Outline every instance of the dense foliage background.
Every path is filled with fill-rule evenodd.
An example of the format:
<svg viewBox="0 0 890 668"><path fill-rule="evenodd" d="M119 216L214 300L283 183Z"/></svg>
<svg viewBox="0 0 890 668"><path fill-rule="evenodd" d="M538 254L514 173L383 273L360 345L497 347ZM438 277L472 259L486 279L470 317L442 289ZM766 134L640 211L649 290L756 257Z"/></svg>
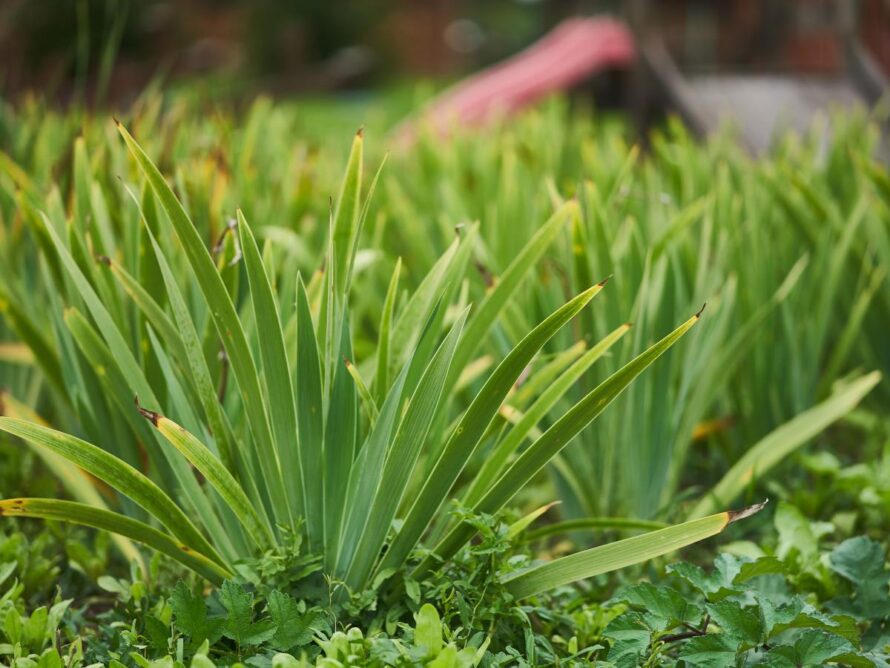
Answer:
<svg viewBox="0 0 890 668"><path fill-rule="evenodd" d="M751 159L726 134L701 144L672 120L652 134L646 152L631 143L625 121L556 100L480 134L424 132L408 147L392 131L407 99L400 93L388 104L257 102L241 114L196 95L161 96L148 91L121 120L181 200L257 361L258 396L239 395L244 381L221 347L215 313L162 196L109 117L74 109L62 115L33 100L0 109L0 403L3 415L71 433L128 462L162 484L234 568L222 586L212 587L173 559L140 550L129 541L55 521L4 519L0 551L0 656L11 665L378 665L570 665L595 659L605 665L888 665L890 610L890 422L887 417L890 319L890 175L872 158L879 133L866 117L837 117L808 136L787 136L766 159ZM255 278L266 274L294 379L305 340L320 341L322 384L335 407L323 430L356 445L384 418L392 385L447 389L412 451L415 460L391 509L343 501L362 496L334 467L320 473L344 504L344 533L378 519L381 541L368 564L397 542L428 480L437 480L449 441L526 335L593 285L602 291L520 367L458 472L447 503L398 567L352 581L345 594L331 578L338 561L312 545L312 526L275 531L275 541L260 550L224 509L204 468L188 482L208 494L208 512L164 461L173 450L133 408L133 394L205 441L242 483L252 476L226 461L225 438L215 426L230 422L234 450L258 441L251 406L277 410ZM519 597L510 580L530 565L767 498L766 510L687 550L626 569ZM0 496L87 500L161 528L132 498L77 470L42 445L0 433ZM672 345L596 418L501 504L479 505L486 491L590 396L706 304L700 323ZM356 238L346 265L327 244L347 204L356 163L354 130L364 123L365 178L355 187ZM333 267L350 266L342 338L327 362L323 321L341 287ZM467 526L472 537L442 561L428 551ZM290 312L303 307L313 316L307 331ZM347 458L352 471L371 469L366 459ZM194 368L203 364L211 384L202 386Z"/></svg>

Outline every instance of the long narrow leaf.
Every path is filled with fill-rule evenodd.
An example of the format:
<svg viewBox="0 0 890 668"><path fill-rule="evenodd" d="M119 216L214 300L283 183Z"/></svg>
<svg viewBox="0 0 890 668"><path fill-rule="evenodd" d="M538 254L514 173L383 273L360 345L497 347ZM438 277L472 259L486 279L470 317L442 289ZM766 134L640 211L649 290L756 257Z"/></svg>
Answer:
<svg viewBox="0 0 890 668"><path fill-rule="evenodd" d="M103 509L76 502L51 499L27 498L0 500L0 516L17 517L29 517L74 523L114 533L143 544L178 561L216 585L220 585L224 579L233 577L231 571L200 554L187 545L177 542L169 536L146 524L128 517Z"/></svg>
<svg viewBox="0 0 890 668"><path fill-rule="evenodd" d="M249 534L259 547L264 549L270 547L274 541L273 534L255 509L238 483L231 474L204 444L178 424L155 412L138 406L139 411L207 480L216 490L242 523Z"/></svg>
<svg viewBox="0 0 890 668"><path fill-rule="evenodd" d="M600 283L586 290L555 311L522 340L497 367L471 404L455 429L410 509L401 529L388 550L379 570L401 565L417 543L446 498L467 462L476 450L480 439L516 380L540 348L602 290L604 283Z"/></svg>
<svg viewBox="0 0 890 668"><path fill-rule="evenodd" d="M728 511L629 538L569 555L505 578L504 583L511 594L519 600L573 582L630 566L676 550L720 533L731 523L752 515L762 509L765 502L739 511Z"/></svg>
<svg viewBox="0 0 890 668"><path fill-rule="evenodd" d="M333 272L336 291L344 302L351 271L353 253L358 233L360 208L360 195L362 174L363 133L360 129L354 137L346 169L333 218L333 243L334 259Z"/></svg>
<svg viewBox="0 0 890 668"><path fill-rule="evenodd" d="M494 325L500 313L522 282L568 221L578 216L579 207L577 202L573 200L561 205L525 245L522 250L513 260L485 298L474 311L468 323L466 335L461 344L456 355L454 370L448 386L453 384L459 374L485 339L487 334Z"/></svg>
<svg viewBox="0 0 890 668"><path fill-rule="evenodd" d="M749 449L723 477L710 493L699 502L689 515L692 519L708 514L719 503L729 503L738 496L755 477L761 477L790 454L854 408L881 380L881 374L875 371L860 378L846 386L824 401L800 414L770 433Z"/></svg>
<svg viewBox="0 0 890 668"><path fill-rule="evenodd" d="M0 417L0 430L29 441L38 446L47 448L88 472L130 498L167 527L171 532L192 549L205 555L220 565L225 563L178 506L153 482L137 470L105 451L76 437L45 427L14 418Z"/></svg>
<svg viewBox="0 0 890 668"><path fill-rule="evenodd" d="M700 320L700 311L676 329L611 375L570 409L538 439L524 451L474 507L478 511L492 513L498 511L522 488L585 427L601 413L637 376L663 354ZM449 559L474 533L474 529L465 523L460 523L435 548L436 555ZM417 574L425 572L432 563L428 557L416 570Z"/></svg>
<svg viewBox="0 0 890 668"><path fill-rule="evenodd" d="M237 216L242 251L247 272L263 368L263 374L273 434L281 461L282 474L288 478L285 488L294 518L304 514L302 492L304 477L299 451L294 391L290 375L290 365L287 358L282 327L278 310L270 279L265 270L255 238L240 209Z"/></svg>
<svg viewBox="0 0 890 668"><path fill-rule="evenodd" d="M228 291L212 259L184 208L157 168L123 126L118 123L118 130L167 213L170 221L185 251L192 269L207 303L217 331L222 340L241 392L251 429L259 449L259 460L277 519L283 521L291 519L277 451L263 402L256 366L250 352L246 337Z"/></svg>
<svg viewBox="0 0 890 668"><path fill-rule="evenodd" d="M323 544L324 526L324 425L321 370L315 332L305 286L298 277L297 294L297 314L296 394L301 463L305 478L303 489L306 527L311 550L320 550Z"/></svg>
<svg viewBox="0 0 890 668"><path fill-rule="evenodd" d="M401 261L399 257L396 262L387 290L381 315L377 353L377 364L374 385L377 402L382 404L389 388L389 373L391 333L392 321L399 278L401 270Z"/></svg>
<svg viewBox="0 0 890 668"><path fill-rule="evenodd" d="M66 459L50 449L37 446L33 449L76 501L95 507L107 509L107 504L100 494L93 479L82 468L70 466ZM0 391L0 404L5 416L22 420L47 427L46 423L33 410L4 391ZM128 561L136 561L144 570L145 564L142 555L130 540L119 535L115 535L113 540ZM31 440L26 440L27 444L32 445Z"/></svg>
<svg viewBox="0 0 890 668"><path fill-rule="evenodd" d="M555 381L551 384L525 413L495 448L474 480L472 486L465 497L464 503L472 507L479 500L484 492L498 477L509 459L517 450L529 433L583 373L629 330L630 324L624 324L617 328L589 350Z"/></svg>
<svg viewBox="0 0 890 668"><path fill-rule="evenodd" d="M137 305L179 362L184 363L186 359L185 349L178 331L172 320L167 315L146 288L117 263L105 257L103 263L107 265L130 297Z"/></svg>
<svg viewBox="0 0 890 668"><path fill-rule="evenodd" d="M356 551L356 558L346 582L353 587L359 587L370 574L400 504L406 494L410 478L430 428L435 420L445 384L467 315L466 309L458 319L430 362L418 384L385 462L382 478L374 502L369 510L367 525Z"/></svg>
<svg viewBox="0 0 890 668"><path fill-rule="evenodd" d="M236 448L230 426L219 403L214 385L194 322L190 315L184 298L175 280L171 269L151 230L146 227L145 233L153 248L156 265L164 283L177 328L177 336L181 338L187 367L190 371L193 383L220 453L223 462L234 469L236 465ZM242 457L238 461L250 461L250 457Z"/></svg>
<svg viewBox="0 0 890 668"><path fill-rule="evenodd" d="M573 532L598 530L603 531L615 530L622 531L637 531L641 530L650 531L666 528L669 524L652 520L643 520L631 518L601 517L590 517L579 519L562 521L529 531L524 534L524 539L529 542L555 535L565 535Z"/></svg>

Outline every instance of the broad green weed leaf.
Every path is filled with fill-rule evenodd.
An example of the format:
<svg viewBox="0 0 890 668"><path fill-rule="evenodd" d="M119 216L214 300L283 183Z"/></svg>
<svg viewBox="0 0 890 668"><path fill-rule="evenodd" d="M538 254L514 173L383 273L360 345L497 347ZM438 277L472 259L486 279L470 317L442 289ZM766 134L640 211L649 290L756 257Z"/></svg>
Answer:
<svg viewBox="0 0 890 668"><path fill-rule="evenodd" d="M707 606L708 612L715 623L719 625L722 632L732 637L745 649L755 646L761 641L764 631L760 617L758 613L749 609L743 609L740 603L734 600L725 599Z"/></svg>
<svg viewBox="0 0 890 668"><path fill-rule="evenodd" d="M604 635L610 639L611 645L608 654L608 660L621 668L632 668L641 664L641 659L647 651L652 637L652 632L638 613L632 612L620 616L610 622L604 631Z"/></svg>
<svg viewBox="0 0 890 668"><path fill-rule="evenodd" d="M415 644L425 649L428 655L436 656L442 649L443 645L442 624L438 613L434 606L425 603L415 615Z"/></svg>
<svg viewBox="0 0 890 668"><path fill-rule="evenodd" d="M201 596L195 595L184 582L179 582L172 591L169 599L174 616L176 627L190 637L191 645L197 647L207 641L214 643L218 640L222 633L223 620L218 618L208 619L208 610L206 600Z"/></svg>
<svg viewBox="0 0 890 668"><path fill-rule="evenodd" d="M737 665L738 646L734 638L725 634L709 634L699 637L695 637L684 643L679 656L687 665L703 668L724 668Z"/></svg>
<svg viewBox="0 0 890 668"><path fill-rule="evenodd" d="M227 614L224 620L223 635L233 640L240 645L258 645L270 639L274 636L276 628L274 622L269 619L255 621L253 594L246 591L239 585L228 580L222 584L219 594L219 599Z"/></svg>
<svg viewBox="0 0 890 668"><path fill-rule="evenodd" d="M701 607L690 602L682 595L670 587L662 585L658 586L650 583L640 583L623 590L616 600L624 601L646 616L660 617L663 621L663 628L670 628L681 623L696 624L700 621L704 611Z"/></svg>
<svg viewBox="0 0 890 668"><path fill-rule="evenodd" d="M315 633L323 628L325 624L323 614L319 611L301 611L299 603L292 597L276 589L269 593L267 600L268 612L276 627L272 642L275 647L282 650L288 650L295 647L301 647L310 643Z"/></svg>

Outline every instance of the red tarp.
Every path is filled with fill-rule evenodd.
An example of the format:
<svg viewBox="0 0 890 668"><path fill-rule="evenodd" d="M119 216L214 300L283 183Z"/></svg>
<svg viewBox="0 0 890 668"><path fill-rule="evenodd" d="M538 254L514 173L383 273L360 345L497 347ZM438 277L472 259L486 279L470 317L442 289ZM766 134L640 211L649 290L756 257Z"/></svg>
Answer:
<svg viewBox="0 0 890 668"><path fill-rule="evenodd" d="M573 18L565 21L525 50L460 82L433 100L421 114L421 121L430 124L444 134L452 123L467 126L480 126L495 117L515 112L554 92L571 88L604 69L628 66L634 61L635 53L632 35L624 23L608 18ZM410 142L414 134L410 121L401 131L402 138Z"/></svg>

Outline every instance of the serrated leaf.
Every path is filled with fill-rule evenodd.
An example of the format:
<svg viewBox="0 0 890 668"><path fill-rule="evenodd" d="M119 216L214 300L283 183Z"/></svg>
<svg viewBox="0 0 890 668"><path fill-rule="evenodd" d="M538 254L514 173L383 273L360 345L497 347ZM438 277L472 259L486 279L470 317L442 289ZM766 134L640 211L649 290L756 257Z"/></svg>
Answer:
<svg viewBox="0 0 890 668"><path fill-rule="evenodd" d="M802 666L821 666L831 659L854 650L848 641L839 636L819 630L807 629L798 636L793 645L782 645L772 648L766 655L768 666L795 668Z"/></svg>
<svg viewBox="0 0 890 668"><path fill-rule="evenodd" d="M611 644L607 658L619 668L634 668L642 664L641 658L647 651L653 634L637 612L630 612L622 615L611 621L603 632L604 636L610 640Z"/></svg>
<svg viewBox="0 0 890 668"><path fill-rule="evenodd" d="M189 636L193 647L201 646L206 640L214 644L222 634L223 619L208 619L208 611L206 602L204 598L194 594L184 582L180 581L171 592L169 602L173 612L176 627Z"/></svg>
<svg viewBox="0 0 890 668"><path fill-rule="evenodd" d="M663 585L657 586L651 583L642 583L624 589L615 599L625 602L637 609L641 614L660 618L658 630L664 630L683 623L696 624L702 619L703 609L699 606L689 601L673 588Z"/></svg>
<svg viewBox="0 0 890 668"><path fill-rule="evenodd" d="M769 596L758 596L757 598L765 633L768 637L783 630L783 625L793 622L799 615L803 607L803 602L798 598L792 598L789 602L781 603L774 602Z"/></svg>
<svg viewBox="0 0 890 668"><path fill-rule="evenodd" d="M885 551L881 544L865 536L858 536L844 541L833 550L829 557L829 562L832 569L856 585L863 588L873 588L880 592L890 595L887 591L887 586L890 581L890 572L884 566L886 558Z"/></svg>
<svg viewBox="0 0 890 668"><path fill-rule="evenodd" d="M764 556L752 562L746 562L741 564L738 575L733 578L733 584L742 584L750 579L764 575L783 575L787 573L787 569L784 564L776 558L771 556Z"/></svg>
<svg viewBox="0 0 890 668"><path fill-rule="evenodd" d="M740 588L734 586L733 582L740 572L743 562L740 558L726 554L721 554L714 560L714 568L713 572L707 572L699 566L685 562L681 562L667 566L667 572L677 575L699 590L712 602L740 592Z"/></svg>
<svg viewBox="0 0 890 668"><path fill-rule="evenodd" d="M689 666L694 666L702 668L729 668L737 664L737 642L730 636L723 634L711 634L693 638L684 643L679 656Z"/></svg>
<svg viewBox="0 0 890 668"><path fill-rule="evenodd" d="M275 648L285 651L295 647L301 647L309 644L317 631L321 630L324 617L322 612L315 610L302 612L298 603L293 597L274 589L267 597L267 607L269 615L276 628L271 642Z"/></svg>
<svg viewBox="0 0 890 668"><path fill-rule="evenodd" d="M786 502L780 502L777 508L774 520L775 526L779 536L779 543L777 549L777 555L780 559L784 559L790 555L797 555L803 565L818 558L818 539L814 532L810 522L797 508Z"/></svg>
<svg viewBox="0 0 890 668"><path fill-rule="evenodd" d="M715 603L708 604L707 609L711 617L720 627L723 633L733 638L745 648L752 647L759 643L763 634L763 626L759 614L750 609L743 609L738 601L726 599Z"/></svg>
<svg viewBox="0 0 890 668"><path fill-rule="evenodd" d="M223 635L233 640L240 645L258 645L272 638L276 631L276 627L271 619L254 621L254 600L253 595L228 579L219 590L219 600L227 612L223 628Z"/></svg>
<svg viewBox="0 0 890 668"><path fill-rule="evenodd" d="M783 620L772 629L772 635L776 636L790 629L815 629L820 630L843 637L851 643L858 645L860 640L860 631L857 620L851 616L841 615L830 615L819 611L811 606L791 603L782 611ZM789 620L787 618L789 613L795 609L803 610Z"/></svg>

